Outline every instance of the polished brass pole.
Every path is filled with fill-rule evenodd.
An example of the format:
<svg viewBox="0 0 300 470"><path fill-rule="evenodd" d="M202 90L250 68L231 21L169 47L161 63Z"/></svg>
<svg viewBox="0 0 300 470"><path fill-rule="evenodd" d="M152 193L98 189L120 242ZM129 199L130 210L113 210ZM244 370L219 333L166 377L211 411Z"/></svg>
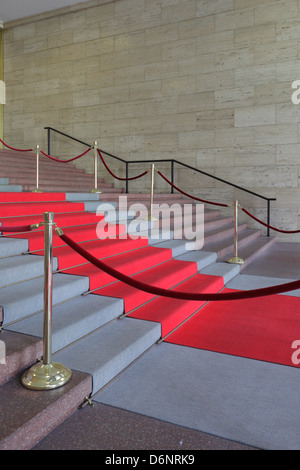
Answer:
<svg viewBox="0 0 300 470"><path fill-rule="evenodd" d="M21 381L23 385L27 388L35 390L47 390L57 388L67 383L71 377L71 371L60 363L51 363L52 345L52 302L53 280L53 237L54 217L53 213L46 212L44 215L44 313L43 336L43 361L36 364L23 374Z"/></svg>
<svg viewBox="0 0 300 470"><path fill-rule="evenodd" d="M45 278L44 287L44 327L43 331L44 335L44 345L43 352L44 364L51 364L52 336L52 300L53 278L53 237L54 215L53 213L44 213L44 248L45 252L44 263L44 280Z"/></svg>
<svg viewBox="0 0 300 470"><path fill-rule="evenodd" d="M97 148L97 141L95 141L94 144L94 188L89 192L94 193L101 193L101 192L98 188L98 167Z"/></svg>
<svg viewBox="0 0 300 470"><path fill-rule="evenodd" d="M233 264L244 264L244 260L238 256L238 210L239 204L238 206L238 201L234 201L234 256L228 259L227 262Z"/></svg>
<svg viewBox="0 0 300 470"><path fill-rule="evenodd" d="M32 192L40 193L42 192L39 188L39 145L36 145L36 188Z"/></svg>

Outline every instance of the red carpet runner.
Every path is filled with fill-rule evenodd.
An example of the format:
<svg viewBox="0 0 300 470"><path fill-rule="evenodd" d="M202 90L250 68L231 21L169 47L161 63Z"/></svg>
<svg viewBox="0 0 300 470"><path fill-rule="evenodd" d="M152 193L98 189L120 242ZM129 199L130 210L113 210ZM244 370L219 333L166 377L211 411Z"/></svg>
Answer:
<svg viewBox="0 0 300 470"><path fill-rule="evenodd" d="M293 366L291 358L293 352L291 348L294 341L300 338L300 325L299 320L300 298L286 295L272 295L274 296L228 302L209 302L196 316L167 338L168 342L186 346L270 362ZM222 292L233 292L229 288Z"/></svg>

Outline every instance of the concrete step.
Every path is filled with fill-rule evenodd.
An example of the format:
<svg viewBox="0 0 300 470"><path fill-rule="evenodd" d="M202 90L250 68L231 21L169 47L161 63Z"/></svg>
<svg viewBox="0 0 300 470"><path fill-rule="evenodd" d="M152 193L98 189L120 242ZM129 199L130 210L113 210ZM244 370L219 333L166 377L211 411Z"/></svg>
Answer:
<svg viewBox="0 0 300 470"><path fill-rule="evenodd" d="M15 285L4 287L0 289L0 304L3 308L4 315L3 326L16 321L33 314L43 311L44 303L44 277L40 277L22 282ZM53 305L55 305L79 296L88 291L89 287L89 282L88 278L79 276L57 273L53 275Z"/></svg>
<svg viewBox="0 0 300 470"><path fill-rule="evenodd" d="M11 186L9 183L8 185L0 184L0 192L21 192L23 189L22 185L14 184L12 182Z"/></svg>
<svg viewBox="0 0 300 470"><path fill-rule="evenodd" d="M0 237L0 258L11 256L19 255L28 251L28 240L22 239L13 239L2 237Z"/></svg>
<svg viewBox="0 0 300 470"><path fill-rule="evenodd" d="M52 313L52 352L54 353L60 350L113 320L124 313L124 304L123 299L114 298L91 294L89 294L65 302L54 307ZM5 329L14 332L29 335L39 338L43 338L43 312L42 312L19 321Z"/></svg>
<svg viewBox="0 0 300 470"><path fill-rule="evenodd" d="M212 243L203 244L206 251L212 251L216 253L219 261L226 261L229 257L233 256L234 250L234 239L233 235L222 238L218 239L219 240ZM261 232L259 230L255 230L243 229L238 235L238 253L244 247L258 239L261 235Z"/></svg>
<svg viewBox="0 0 300 470"><path fill-rule="evenodd" d="M9 178L1 177L0 180L0 185L8 185L9 183Z"/></svg>
<svg viewBox="0 0 300 470"><path fill-rule="evenodd" d="M53 361L62 363L67 367L87 373L91 375L93 379L93 393L99 390L120 373L158 341L161 336L161 327L159 323L143 321L129 318L124 318L121 320L116 320L103 327L65 349L53 355Z"/></svg>
<svg viewBox="0 0 300 470"><path fill-rule="evenodd" d="M44 258L40 256L32 255L26 254L28 255L14 256L0 259L0 269L1 273L0 284L0 288L6 286L28 280L29 279L37 277L42 276L44 271ZM53 260L53 269L56 271L58 267L57 259L55 257ZM0 300L1 298L1 292L0 294Z"/></svg>
<svg viewBox="0 0 300 470"><path fill-rule="evenodd" d="M250 264L256 259L264 254L271 249L276 242L276 237L260 237L247 245L239 249L239 256L245 260L245 263L241 267L241 272Z"/></svg>
<svg viewBox="0 0 300 470"><path fill-rule="evenodd" d="M41 181L39 183L39 189L45 192L72 192L76 193L79 191L88 192L94 188L94 185L92 184L89 185L85 183L72 183L72 181L58 184L53 183L51 184ZM34 191L36 187L35 181L29 183L23 182L23 191ZM106 192L114 193L117 189L113 188L105 188ZM100 187L99 185L99 189L101 189Z"/></svg>

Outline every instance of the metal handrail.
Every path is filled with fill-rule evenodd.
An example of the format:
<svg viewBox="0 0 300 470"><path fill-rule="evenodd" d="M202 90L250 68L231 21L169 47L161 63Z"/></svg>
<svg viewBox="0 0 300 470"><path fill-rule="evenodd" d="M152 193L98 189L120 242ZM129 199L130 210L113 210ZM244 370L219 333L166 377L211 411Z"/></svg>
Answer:
<svg viewBox="0 0 300 470"><path fill-rule="evenodd" d="M128 178L129 172L129 164L146 163L151 163L155 162L164 163L168 162L171 163L171 183L174 184L174 169L175 164L177 164L209 177L235 188L259 198L267 201L267 224L270 225L270 211L271 207L270 205L271 201L276 201L276 198L269 198L265 196L230 182L211 174L182 162L174 159L152 160L140 160L128 161L107 152L99 148L101 152L110 157L116 159L120 161L126 165L126 178ZM71 136L52 127L46 127L43 129L47 130L48 142L48 153L50 156L51 140L51 131L55 132L68 138L72 140L80 143L86 146L91 147L91 145L85 142ZM129 190L128 180L126 180L126 194L128 194ZM267 236L270 236L270 230L268 227ZM173 185L171 188L171 192L173 195L174 191Z"/></svg>

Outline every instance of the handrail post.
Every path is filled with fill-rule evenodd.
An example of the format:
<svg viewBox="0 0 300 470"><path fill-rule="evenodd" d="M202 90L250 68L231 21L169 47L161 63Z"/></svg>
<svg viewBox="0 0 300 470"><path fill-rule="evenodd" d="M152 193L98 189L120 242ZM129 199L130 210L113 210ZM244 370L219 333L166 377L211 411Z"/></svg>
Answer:
<svg viewBox="0 0 300 470"><path fill-rule="evenodd" d="M34 390L47 390L57 388L68 382L72 374L70 370L61 364L51 362L52 338L52 302L53 280L53 238L54 214L46 211L44 214L44 317L43 322L43 361L34 365L27 371L23 375L21 379L22 384L27 388Z"/></svg>
<svg viewBox="0 0 300 470"><path fill-rule="evenodd" d="M36 145L36 178L36 188L32 192L36 193L40 193L42 192L39 188L39 145Z"/></svg>
<svg viewBox="0 0 300 470"><path fill-rule="evenodd" d="M238 256L238 209L239 205L237 200L235 200L234 203L234 256L228 259L226 263L237 264L244 264L244 260Z"/></svg>
<svg viewBox="0 0 300 470"><path fill-rule="evenodd" d="M270 226L269 228L270 224L270 199L268 199L267 204L267 225L268 223L267 232L267 237L270 237Z"/></svg>
<svg viewBox="0 0 300 470"><path fill-rule="evenodd" d="M155 165L153 164L151 164L150 171L150 211L149 218L148 216L149 221L153 221L157 220L153 215L153 211L154 193L154 181Z"/></svg>
<svg viewBox="0 0 300 470"><path fill-rule="evenodd" d="M98 188L98 168L97 149L97 141L95 141L94 144L94 188L89 192L92 193L101 193L101 192Z"/></svg>
<svg viewBox="0 0 300 470"><path fill-rule="evenodd" d="M129 174L129 164L126 160L126 194L128 194L129 190L129 180L128 182Z"/></svg>
<svg viewBox="0 0 300 470"><path fill-rule="evenodd" d="M173 186L174 183L174 160L172 160L171 163L171 182ZM174 192L174 188L175 187L171 186L171 194L175 193Z"/></svg>
<svg viewBox="0 0 300 470"><path fill-rule="evenodd" d="M51 144L50 140L51 138L50 134L51 130L49 126L47 129L47 149L48 155L51 155Z"/></svg>

